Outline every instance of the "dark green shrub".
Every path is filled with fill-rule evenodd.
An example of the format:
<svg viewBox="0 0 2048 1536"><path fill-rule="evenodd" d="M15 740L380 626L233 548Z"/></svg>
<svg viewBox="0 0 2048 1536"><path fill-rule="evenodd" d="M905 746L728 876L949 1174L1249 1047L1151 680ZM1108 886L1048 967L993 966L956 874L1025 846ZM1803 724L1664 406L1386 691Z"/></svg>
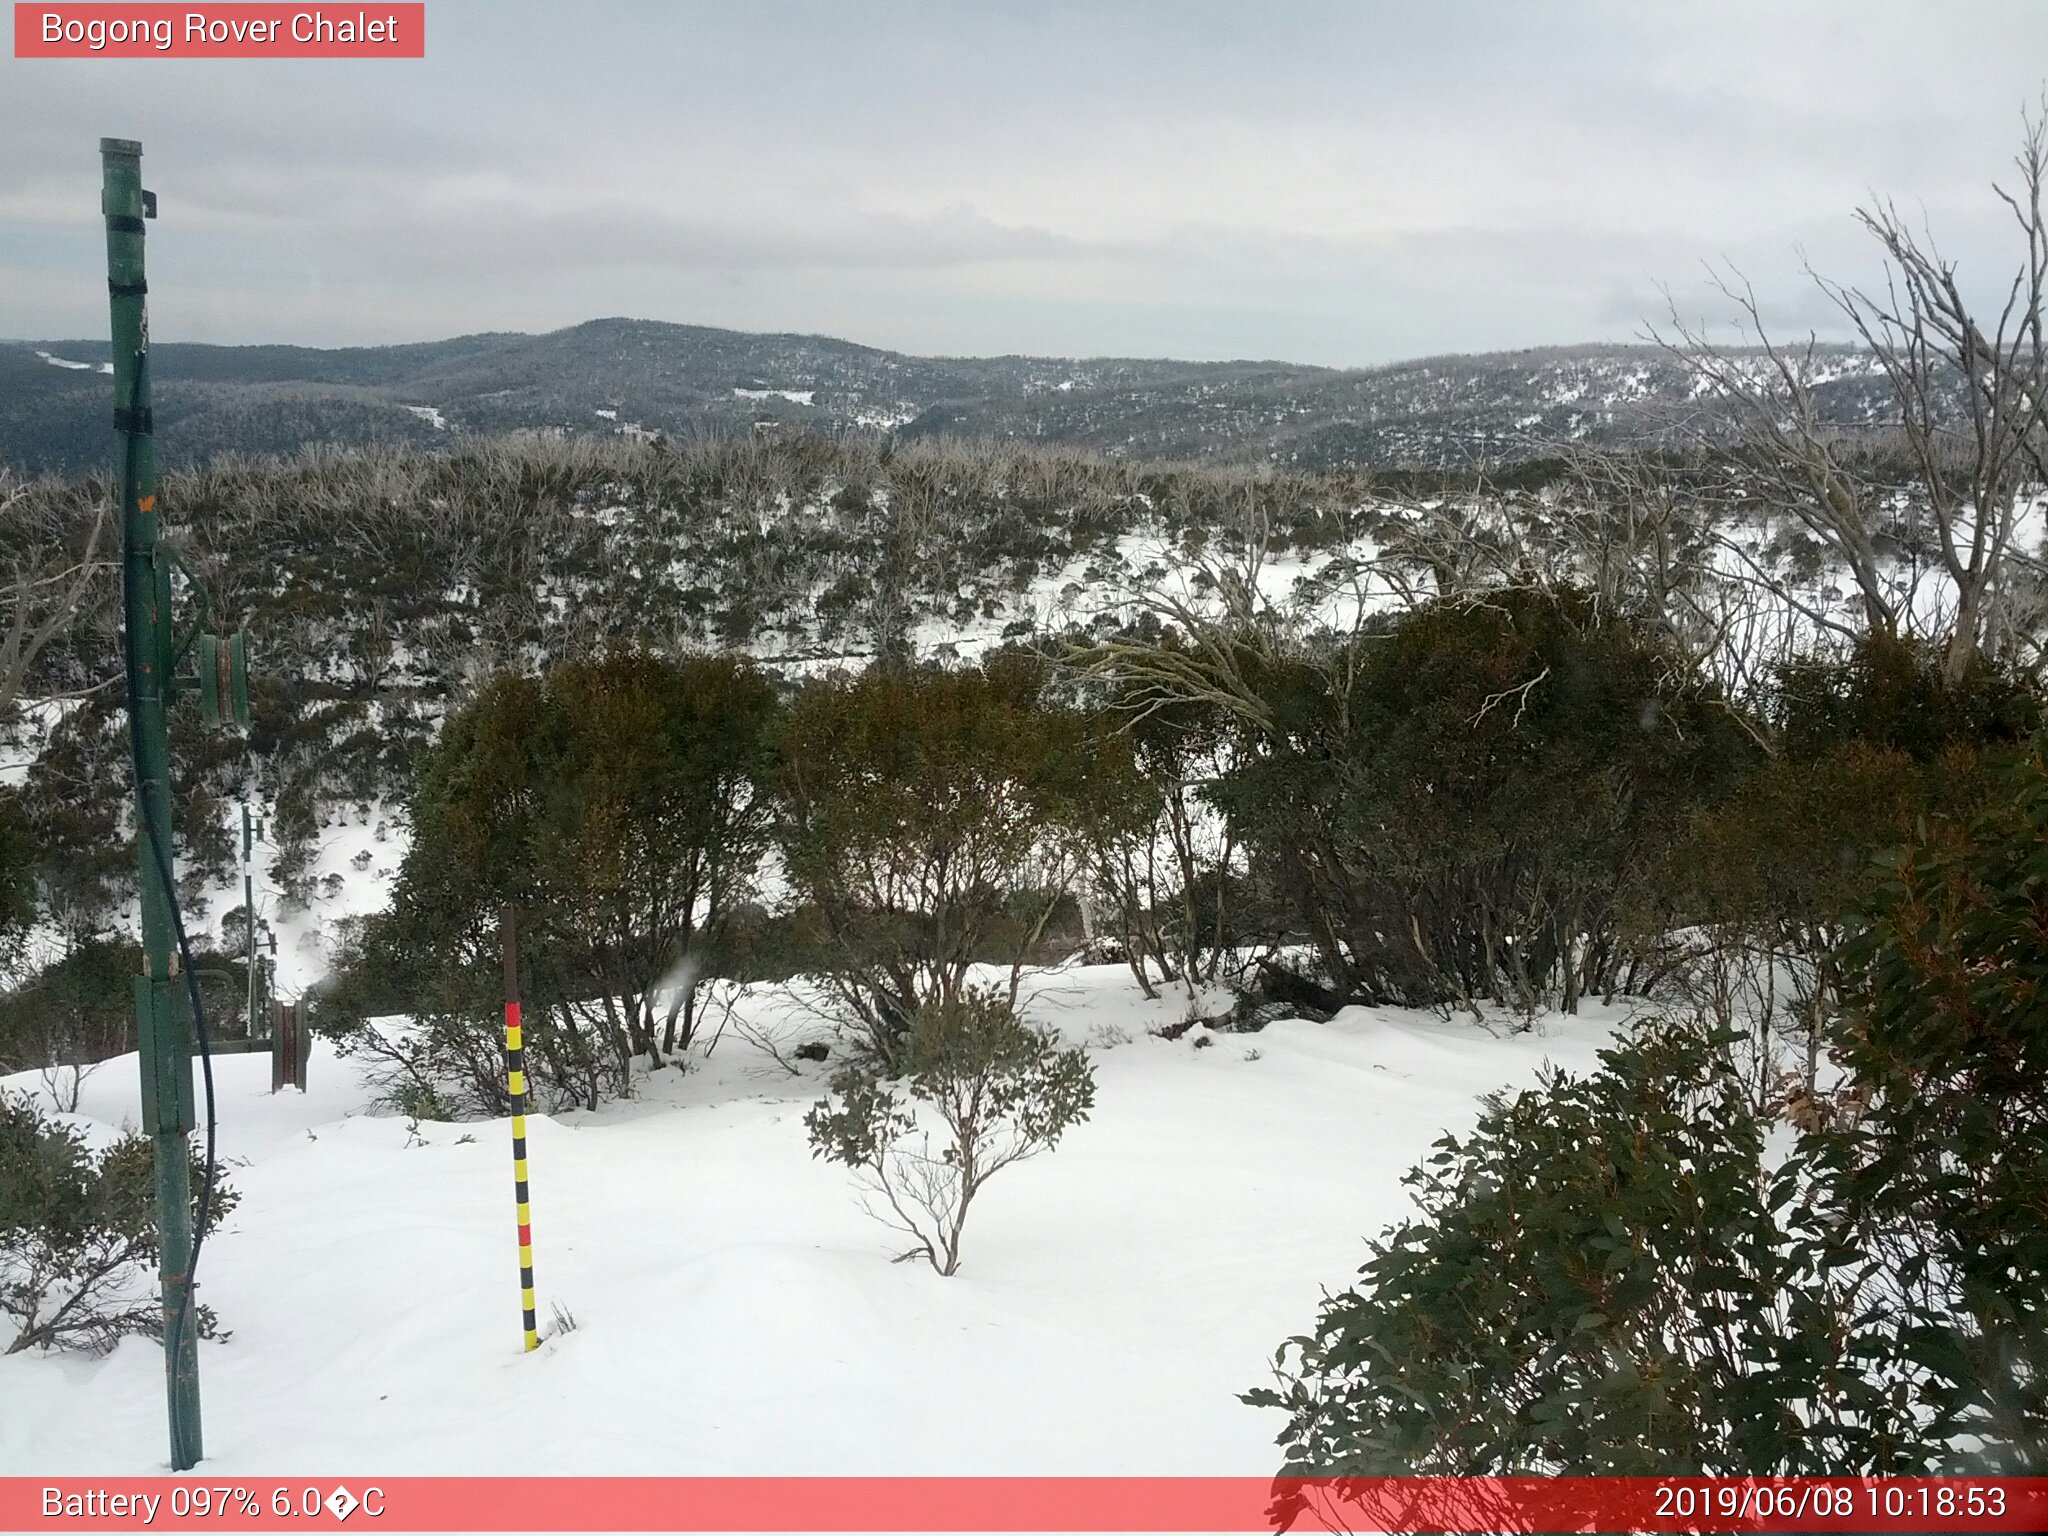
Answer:
<svg viewBox="0 0 2048 1536"><path fill-rule="evenodd" d="M1876 854L1902 843L1930 816L1969 816L1994 790L1986 775L1987 758L2026 739L2041 719L2041 697L2030 684L1978 663L1956 684L1945 680L1941 654L1894 641L1868 641L1843 657L1806 659L1785 667L1774 686L1765 723L1776 743L1773 754L1749 758L1749 770L1724 804L1701 811L1672 851L1665 876L1677 920L1774 925L1807 936L1803 953L1832 949L1850 912L1871 890Z"/></svg>
<svg viewBox="0 0 2048 1536"><path fill-rule="evenodd" d="M99 1062L134 1048L134 979L141 967L139 946L129 939L101 935L69 939L61 953L41 967L26 973L16 986L0 989L0 1071L52 1066L78 1066ZM193 956L210 1030L220 1039L246 1035L242 1016L246 1001L244 957L227 957L201 946Z"/></svg>
<svg viewBox="0 0 2048 1536"><path fill-rule="evenodd" d="M17 793L0 787L0 959L5 959L34 921L37 906L34 867L36 848L33 827Z"/></svg>
<svg viewBox="0 0 2048 1536"><path fill-rule="evenodd" d="M133 890L135 861L123 827L132 781L123 720L118 711L90 699L63 714L22 781L17 804L27 824L32 860L30 865L44 908L64 921L87 927L116 912Z"/></svg>
<svg viewBox="0 0 2048 1536"><path fill-rule="evenodd" d="M45 1116L30 1097L0 1093L0 1308L17 1326L7 1354L34 1348L79 1348L102 1353L130 1333L158 1333L162 1324L161 1304L150 1270L158 1255L153 1158L151 1141L131 1133L95 1155L73 1127ZM208 1211L209 1232L235 1207L239 1197L224 1181L217 1183ZM200 1337L216 1334L212 1311L202 1305L194 1310ZM195 1221L204 1168L192 1157Z"/></svg>
<svg viewBox="0 0 2048 1536"><path fill-rule="evenodd" d="M1233 877L1239 860L1229 827L1219 825L1202 798L1202 787L1216 777L1233 755L1234 742L1225 711L1210 702L1183 700L1166 703L1127 686L1112 693L1106 703L1129 745L1128 789L1117 796L1120 814L1102 819L1091 842L1093 885L1109 902L1104 917L1144 992L1155 995L1151 970L1167 981L1213 981L1243 934L1234 902L1242 882ZM1153 633L1143 638L1165 654L1181 650L1180 636L1161 633L1154 615Z"/></svg>
<svg viewBox="0 0 2048 1536"><path fill-rule="evenodd" d="M1314 1333L1283 1348L1284 1388L1252 1399L1291 1411L1287 1471L1310 1474L1574 1472L1827 1473L2038 1471L2048 1452L2048 918L2048 744L2039 743L1985 772L1996 789L1973 819L1932 818L1905 847L1880 859L1839 955L1843 1013L1830 1038L1845 1080L1796 1106L1805 1133L1788 1156L1766 1157L1763 1121L1725 1050L1735 1037L1694 1027L1654 1032L1604 1056L1601 1073L1493 1104L1470 1139L1449 1141L1412 1179L1423 1214L1376 1245L1361 1287L1329 1302Z"/></svg>
<svg viewBox="0 0 2048 1536"><path fill-rule="evenodd" d="M2042 723L2041 697L2032 685L1981 660L1974 660L1959 680L1947 679L1940 649L1898 640L1870 637L1842 657L1812 657L1787 665L1776 679L1774 709L1780 753L1795 762L1825 759L1851 744L1894 751L1921 765L1935 763L1957 745L1982 749L2024 741Z"/></svg>
<svg viewBox="0 0 2048 1536"><path fill-rule="evenodd" d="M1787 1032L1804 1053L1803 1076L1810 1082L1819 1072L1819 1046L1839 1005L1838 949L1855 910L1869 898L1880 877L1879 855L1906 842L1933 818L1966 817L2004 793L1989 765L2040 719L2040 699L2032 685L1979 663L1955 683L1946 679L1940 652L1874 640L1843 656L1803 660L1784 669L1774 687L1763 726L1777 746L1772 755L1756 758L1726 801L1697 810L1667 853L1658 882L1662 900L1643 914L1647 928L1689 927L1698 961L1685 970L1685 984L1732 1020L1736 1001L1756 1036L1759 1091L1766 1092L1777 1070L1773 1035Z"/></svg>
<svg viewBox="0 0 2048 1536"><path fill-rule="evenodd" d="M1634 943L1637 910L1651 898L1657 858L1689 809L1722 795L1755 749L1725 703L1688 675L1656 640L1576 593L1512 589L1472 600L1442 601L1379 621L1334 654L1271 666L1254 682L1271 722L1213 793L1275 886L1286 893L1339 993L1352 998L1423 1005L1484 998L1523 1008L1646 985L1647 947Z"/></svg>
<svg viewBox="0 0 2048 1536"><path fill-rule="evenodd" d="M1493 1100L1470 1137L1449 1139L1409 1178L1422 1214L1375 1243L1360 1286L1327 1302L1314 1331L1281 1349L1282 1389L1253 1391L1246 1400L1288 1410L1285 1475L1541 1474L1614 1475L1915 1472L1943 1464L1944 1433L1925 1416L1925 1374L1909 1364L1904 1347L1932 1317L1890 1308L1886 1277L1867 1274L1873 1253L1842 1225L1810 1136L1798 1156L1773 1166L1761 1121L1727 1052L1732 1036L1695 1024L1651 1026L1601 1057L1602 1069L1583 1079L1555 1074L1538 1090Z"/></svg>
<svg viewBox="0 0 2048 1536"><path fill-rule="evenodd" d="M432 1092L462 1110L498 1111L505 1099L494 1043L501 988L499 937L503 906L518 907L529 1079L541 1105L595 1103L628 1087L632 1060L688 1049L696 1024L696 976L718 968L732 918L746 902L768 841L774 690L751 664L723 656L670 660L622 650L556 667L542 677L502 674L450 720L424 762L413 807L414 833L389 910L366 923L327 998L345 1050L373 1058L395 1092ZM422 1026L403 1040L361 1023L395 1001Z"/></svg>
<svg viewBox="0 0 2048 1536"><path fill-rule="evenodd" d="M791 883L832 941L827 978L872 1051L886 1058L922 1004L956 1001L974 963L995 960L1012 967L1012 982L1069 899L1095 827L1126 808L1133 788L1128 747L1102 720L1046 700L1044 666L1022 653L1001 652L976 669L875 669L850 682L814 681L797 694L782 733L780 848Z"/></svg>
<svg viewBox="0 0 2048 1536"><path fill-rule="evenodd" d="M1830 1145L1831 1165L1841 1185L1845 1219L1860 1241L1886 1256L1904 1312L1945 1320L1905 1338L1902 1354L1931 1379L1926 1406L1937 1419L1986 1442L1981 1464L2013 1474L2038 1472L2048 1461L2048 755L2039 741L1995 774L1998 792L1973 820L1935 822L1907 848L1889 857L1842 953L1845 1022L1838 1051L1868 1105L1853 1130Z"/></svg>
<svg viewBox="0 0 2048 1536"><path fill-rule="evenodd" d="M0 1070L97 1062L128 1049L135 1006L133 978L139 970L140 950L131 941L95 938L70 946L64 955L24 979L20 985L0 992Z"/></svg>

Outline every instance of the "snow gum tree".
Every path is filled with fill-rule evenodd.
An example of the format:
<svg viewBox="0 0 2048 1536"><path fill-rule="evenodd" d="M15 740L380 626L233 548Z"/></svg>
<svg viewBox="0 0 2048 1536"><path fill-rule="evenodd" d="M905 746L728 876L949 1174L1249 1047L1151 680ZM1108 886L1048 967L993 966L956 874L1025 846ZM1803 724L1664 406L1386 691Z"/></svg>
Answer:
<svg viewBox="0 0 2048 1536"><path fill-rule="evenodd" d="M38 660L46 650L58 649L74 616L112 566L106 555L108 515L99 498L80 506L76 497L34 497L13 469L0 465L0 722L8 718L20 697L71 691L61 679L45 679L56 688L30 686Z"/></svg>
<svg viewBox="0 0 2048 1536"><path fill-rule="evenodd" d="M1128 807L1138 791L1128 745L1101 719L1047 700L1045 667L1022 653L1001 653L979 667L951 671L874 668L851 682L819 681L800 692L782 733L780 848L787 875L830 939L826 979L874 1055L888 1061L921 1006L958 1002L978 960L1008 965L1014 1003L1018 976L1088 863L1091 830Z"/></svg>
<svg viewBox="0 0 2048 1536"><path fill-rule="evenodd" d="M1859 601L1861 629L1805 606L1802 616L1846 637L1939 642L1947 679L1958 683L1977 662L2019 663L2038 674L2048 658L2041 645L2044 596L2037 563L2025 548L2029 508L2048 483L2048 226L2042 199L2048 178L2048 100L2027 117L2011 183L1994 187L2017 251L2016 268L1979 303L1967 278L1921 225L1884 200L1857 215L1887 264L1884 286L1872 292L1814 276L1883 378L1891 399L1896 448L1911 472L1905 505L1859 469L1847 438L1824 422L1818 399L1833 370L1813 341L1789 345L1769 335L1757 296L1737 275L1719 283L1762 356L1721 346L1674 315L1675 334L1664 343L1693 375L1699 394L1722 408L1701 446L1740 465L1747 495L1769 510L1787 510L1845 571ZM1917 593L1923 566L1943 584L1938 596ZM1904 547L1910 557L1904 577L1886 548Z"/></svg>
<svg viewBox="0 0 2048 1536"><path fill-rule="evenodd" d="M716 963L736 908L750 896L770 829L769 774L777 703L772 684L748 663L720 656L674 660L623 650L560 665L543 676L501 674L450 720L423 767L414 808L415 834L389 911L370 922L352 970L411 989L408 1009L434 1020L446 1038L434 1061L387 1062L418 1097L456 1094L458 1106L495 1111L503 1094L491 1039L496 1004L499 913L507 902L519 908L530 1077L548 1098L591 1105L626 1087L632 1059L687 1049L694 1027L692 976ZM357 1049L416 1054L369 1031L356 1032Z"/></svg>

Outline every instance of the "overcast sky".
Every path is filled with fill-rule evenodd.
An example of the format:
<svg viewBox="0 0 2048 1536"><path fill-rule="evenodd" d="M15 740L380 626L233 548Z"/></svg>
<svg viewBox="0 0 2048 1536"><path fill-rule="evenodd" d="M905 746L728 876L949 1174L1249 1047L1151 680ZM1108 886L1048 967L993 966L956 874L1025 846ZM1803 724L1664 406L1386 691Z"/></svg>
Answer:
<svg viewBox="0 0 2048 1536"><path fill-rule="evenodd" d="M777 3L476 4L429 0L425 61L0 61L0 337L100 336L106 328L97 138L138 137L163 212L150 237L153 327L159 339L328 345L429 339L478 330L547 330L605 314L825 334L916 352L1255 357L1351 366L1437 352L1635 338L1672 292L1689 311L1707 305L1701 262L1725 258L1752 275L1779 325L1830 325L1798 271L1801 253L1829 275L1866 276L1869 244L1851 214L1876 191L1918 210L1965 272L1985 281L2012 260L1993 196L2048 72L2048 3L1348 3Z"/></svg>

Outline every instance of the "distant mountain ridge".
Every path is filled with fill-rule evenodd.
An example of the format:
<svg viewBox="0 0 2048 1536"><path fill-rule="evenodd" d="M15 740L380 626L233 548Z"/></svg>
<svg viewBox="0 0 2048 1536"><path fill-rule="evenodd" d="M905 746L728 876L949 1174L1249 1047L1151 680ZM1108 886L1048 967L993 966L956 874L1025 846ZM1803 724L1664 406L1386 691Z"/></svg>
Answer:
<svg viewBox="0 0 2048 1536"><path fill-rule="evenodd" d="M1687 372L1657 347L1592 345L1428 358L1352 371L1272 361L1195 362L1127 358L921 357L819 336L750 333L661 322L604 318L546 334L483 333L434 342L334 349L159 343L152 354L160 461L185 465L228 453L276 453L315 443L437 443L447 432L543 429L599 433L745 429L759 420L811 427L1033 439L1145 459L1261 459L1316 469L1345 464L1433 466L1510 461L1568 441L1653 437L1696 408ZM0 342L0 459L26 471L75 474L100 468L108 454L106 341ZM1847 427L1886 419L1884 386L1866 354L1836 347L1836 376L1817 391L1826 416Z"/></svg>

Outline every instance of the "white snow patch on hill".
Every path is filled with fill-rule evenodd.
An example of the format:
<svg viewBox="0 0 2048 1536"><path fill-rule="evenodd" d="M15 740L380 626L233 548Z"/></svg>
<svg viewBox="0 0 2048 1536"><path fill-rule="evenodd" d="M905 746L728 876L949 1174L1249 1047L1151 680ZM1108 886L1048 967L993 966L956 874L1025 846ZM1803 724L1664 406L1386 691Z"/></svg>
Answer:
<svg viewBox="0 0 2048 1536"><path fill-rule="evenodd" d="M1311 1322L1323 1288L1347 1285L1365 1256L1364 1239L1410 1210L1398 1179L1444 1130L1469 1127L1482 1091L1530 1082L1545 1059L1582 1067L1613 1029L1614 1013L1543 1019L1533 1033L1501 1035L1421 1014L1352 1008L1327 1025L1285 1020L1254 1036L1195 1032L1172 1042L1145 1033L1180 1016L1180 999L1144 1000L1120 967L1038 977L1031 1011L1093 1045L1099 1103L1057 1152L1004 1173L974 1207L958 1277L888 1260L900 1243L859 1211L850 1174L810 1158L801 1121L831 1065L791 1077L729 1033L708 1060L651 1075L637 1100L530 1123L537 1278L543 1319L560 1302L579 1326L522 1355L507 1123L419 1124L369 1112L352 1066L316 1046L306 1094L270 1095L265 1057L218 1060L221 1153L243 1201L204 1248L200 1291L234 1337L201 1346L209 1474L1264 1474L1276 1467L1279 1415L1240 1404L1237 1393L1267 1380L1272 1349ZM153 1474L165 1469L161 1352L154 1341L130 1338L108 1357L0 1356L0 1474ZM81 1111L103 1130L136 1119L136 1063L110 1061L86 1082ZM742 1005L790 1043L794 1014L788 993L763 988Z"/></svg>
<svg viewBox="0 0 2048 1536"><path fill-rule="evenodd" d="M41 349L35 349L35 355L47 363L64 369L83 371L94 371L104 374L110 374L114 371L111 363L94 364L61 358Z"/></svg>
<svg viewBox="0 0 2048 1536"><path fill-rule="evenodd" d="M886 431L913 421L922 411L914 402L899 401L890 406L857 409L851 417L855 425Z"/></svg>

